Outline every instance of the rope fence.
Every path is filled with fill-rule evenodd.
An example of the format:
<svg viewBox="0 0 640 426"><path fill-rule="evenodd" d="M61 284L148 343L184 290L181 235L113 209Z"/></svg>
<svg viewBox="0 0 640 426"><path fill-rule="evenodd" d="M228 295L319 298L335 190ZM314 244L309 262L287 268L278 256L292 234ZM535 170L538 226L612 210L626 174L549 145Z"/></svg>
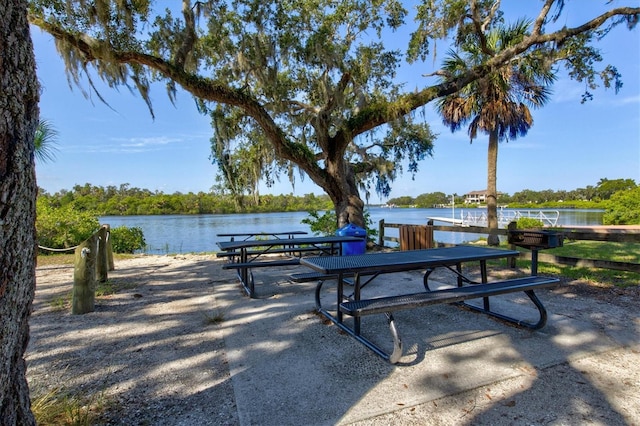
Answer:
<svg viewBox="0 0 640 426"><path fill-rule="evenodd" d="M61 252L72 251L81 245L77 245L73 247L59 249L46 247L39 245L38 246L39 249L54 252Z"/></svg>

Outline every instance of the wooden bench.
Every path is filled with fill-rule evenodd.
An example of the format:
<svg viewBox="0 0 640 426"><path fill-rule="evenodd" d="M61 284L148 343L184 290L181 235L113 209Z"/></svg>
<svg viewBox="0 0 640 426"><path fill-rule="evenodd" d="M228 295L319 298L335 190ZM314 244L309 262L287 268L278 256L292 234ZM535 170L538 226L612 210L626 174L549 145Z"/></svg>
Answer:
<svg viewBox="0 0 640 426"><path fill-rule="evenodd" d="M527 329L536 330L542 328L547 322L547 312L542 303L534 293L535 289L551 287L559 284L559 279L539 276L530 276L484 284L477 284L431 291L393 296L348 301L340 303L338 308L340 313L354 317L354 337L378 354L393 364L399 361L402 355L402 342L393 317L393 312L415 308L447 303L455 303L475 311L480 312ZM539 318L537 322L531 323L496 312L491 310L488 297L523 291L538 309ZM380 313L386 315L393 341L393 351L389 354L360 334L360 317ZM465 303L464 300L483 298L483 307Z"/></svg>

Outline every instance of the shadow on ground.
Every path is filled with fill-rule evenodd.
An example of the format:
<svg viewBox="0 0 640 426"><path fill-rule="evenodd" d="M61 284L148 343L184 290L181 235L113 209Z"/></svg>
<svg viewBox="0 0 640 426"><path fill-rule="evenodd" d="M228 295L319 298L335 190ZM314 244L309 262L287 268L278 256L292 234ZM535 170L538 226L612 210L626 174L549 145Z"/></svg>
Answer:
<svg viewBox="0 0 640 426"><path fill-rule="evenodd" d="M314 283L294 284L285 278L302 267L262 269L255 273L260 299L250 299L244 296L232 270L221 270L221 262L210 256L152 256L118 263L110 278L136 284L132 288L97 301L95 313L74 316L50 303L68 292L72 283L72 270L38 271L38 289L31 324L32 339L27 355L31 390L63 384L67 391L100 396L110 404L97 423L110 424L224 425L437 424L631 424L640 418L640 373L628 367L639 362L640 321L637 310L638 293L605 301L582 294L569 285L539 294L550 314L548 325L541 331L529 332L454 306L437 306L396 313L396 318L405 346L405 354L398 365L390 365L314 313ZM369 295L382 294L399 286L421 288L421 275L405 273L378 277L366 289ZM382 345L391 345L385 319L373 316L363 320L363 331ZM496 300L496 307L521 314L533 313L525 298L517 295ZM335 304L332 283L327 282L322 304ZM443 273L433 277L442 282L453 282L453 277Z"/></svg>

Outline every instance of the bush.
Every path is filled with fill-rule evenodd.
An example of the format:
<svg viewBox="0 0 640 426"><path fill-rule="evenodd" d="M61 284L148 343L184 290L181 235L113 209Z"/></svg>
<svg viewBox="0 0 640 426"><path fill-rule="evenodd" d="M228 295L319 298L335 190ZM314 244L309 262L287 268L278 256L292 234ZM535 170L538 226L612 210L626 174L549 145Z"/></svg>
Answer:
<svg viewBox="0 0 640 426"><path fill-rule="evenodd" d="M99 223L97 215L91 212L82 212L75 210L69 205L63 207L57 208L52 207L45 201L39 198L37 202L37 214L36 225L38 244L41 246L58 249L73 247L81 243L88 238L99 229Z"/></svg>
<svg viewBox="0 0 640 426"><path fill-rule="evenodd" d="M142 229L138 227L131 227L121 226L110 230L110 235L112 250L116 253L133 253L137 250L142 250L146 245Z"/></svg>
<svg viewBox="0 0 640 426"><path fill-rule="evenodd" d="M603 224L608 225L625 225L640 224L640 186L630 190L615 192L611 197L607 208L603 218Z"/></svg>
<svg viewBox="0 0 640 426"><path fill-rule="evenodd" d="M309 225L312 232L316 235L332 236L336 234L337 229L337 219L334 211L326 211L321 217L317 211L308 211L310 217L303 219L301 223ZM369 240L374 240L378 234L378 230L374 225L370 217L370 213L366 210L364 213L364 219L366 224L367 238Z"/></svg>
<svg viewBox="0 0 640 426"><path fill-rule="evenodd" d="M532 218L526 217L520 217L517 221L516 228L519 229L537 229L542 228L544 227L544 223L539 219Z"/></svg>
<svg viewBox="0 0 640 426"><path fill-rule="evenodd" d="M326 211L321 217L317 211L308 211L310 217L301 220L301 223L309 225L312 232L316 235L330 236L335 234L337 230L337 220L335 212L331 211Z"/></svg>

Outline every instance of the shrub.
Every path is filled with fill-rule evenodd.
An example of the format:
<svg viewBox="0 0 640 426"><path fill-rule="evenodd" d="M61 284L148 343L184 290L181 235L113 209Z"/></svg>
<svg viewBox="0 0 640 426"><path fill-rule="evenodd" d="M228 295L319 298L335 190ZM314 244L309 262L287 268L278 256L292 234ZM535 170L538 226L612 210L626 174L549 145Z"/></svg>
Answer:
<svg viewBox="0 0 640 426"><path fill-rule="evenodd" d="M312 232L316 235L321 235L328 236L335 235L337 230L337 219L334 211L326 211L321 217L317 211L308 211L310 216L302 220L301 223L309 225ZM364 218L366 226L367 238L369 240L375 239L378 234L378 229L374 227L368 211L364 211Z"/></svg>
<svg viewBox="0 0 640 426"><path fill-rule="evenodd" d="M146 245L142 229L138 227L131 227L122 226L111 229L110 235L112 250L117 253L133 253L137 250L142 250Z"/></svg>
<svg viewBox="0 0 640 426"><path fill-rule="evenodd" d="M625 225L640 224L640 186L630 190L615 192L611 197L605 213L603 217L603 223L606 225Z"/></svg>
<svg viewBox="0 0 640 426"><path fill-rule="evenodd" d="M310 217L301 220L301 223L306 224L310 226L310 230L316 235L322 235L326 236L335 235L337 228L337 220L335 212L331 211L326 211L321 217L317 211L308 211Z"/></svg>
<svg viewBox="0 0 640 426"><path fill-rule="evenodd" d="M516 228L519 229L534 229L543 228L544 224L540 219L531 218L527 217L520 217L517 221Z"/></svg>
<svg viewBox="0 0 640 426"><path fill-rule="evenodd" d="M57 208L52 207L45 201L39 198L37 202L37 214L36 225L38 244L41 246L58 249L76 246L88 238L99 229L99 223L97 214L86 211L82 212L75 210L69 205L63 207Z"/></svg>

